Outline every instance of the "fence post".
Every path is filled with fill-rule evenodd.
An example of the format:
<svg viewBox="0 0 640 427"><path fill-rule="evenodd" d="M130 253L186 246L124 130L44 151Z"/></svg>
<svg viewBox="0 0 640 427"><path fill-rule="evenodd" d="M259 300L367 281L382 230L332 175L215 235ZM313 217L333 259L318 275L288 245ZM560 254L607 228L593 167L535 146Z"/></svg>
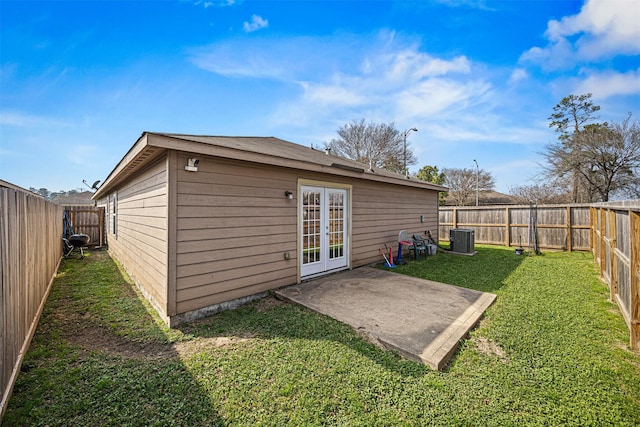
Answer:
<svg viewBox="0 0 640 427"><path fill-rule="evenodd" d="M457 208L455 207L453 208L452 217L452 227L453 229L457 228Z"/></svg>
<svg viewBox="0 0 640 427"><path fill-rule="evenodd" d="M597 211L595 207L591 206L589 211L590 219L590 249L594 258L594 261L597 261L596 239L597 237L596 233L595 228L597 221L596 219Z"/></svg>
<svg viewBox="0 0 640 427"><path fill-rule="evenodd" d="M629 210L630 220L630 228L631 232L630 245L631 254L630 267L630 321L630 345L633 350L640 351L640 213Z"/></svg>
<svg viewBox="0 0 640 427"><path fill-rule="evenodd" d="M567 239L567 249L568 253L573 251L572 244L572 232L571 213L572 213L570 204L566 208L566 217Z"/></svg>
<svg viewBox="0 0 640 427"><path fill-rule="evenodd" d="M608 227L609 249L609 262L610 296L611 301L615 301L615 297L619 292L617 256L616 257L617 241L617 226L615 210L611 209L607 211L608 215L608 221L609 227Z"/></svg>
<svg viewBox="0 0 640 427"><path fill-rule="evenodd" d="M600 237L599 241L600 249L599 248L600 254L600 265L601 277L604 277L606 258L606 247L605 249L606 243L606 212L604 208L599 208L599 216L600 222L599 220Z"/></svg>
<svg viewBox="0 0 640 427"><path fill-rule="evenodd" d="M104 238L104 230L105 226L104 221L104 209L102 206L99 210L99 220L98 218L99 224L99 230L100 246L101 248L104 244L105 239Z"/></svg>
<svg viewBox="0 0 640 427"><path fill-rule="evenodd" d="M505 207L505 246L509 247L511 246L510 225L510 211L509 206Z"/></svg>

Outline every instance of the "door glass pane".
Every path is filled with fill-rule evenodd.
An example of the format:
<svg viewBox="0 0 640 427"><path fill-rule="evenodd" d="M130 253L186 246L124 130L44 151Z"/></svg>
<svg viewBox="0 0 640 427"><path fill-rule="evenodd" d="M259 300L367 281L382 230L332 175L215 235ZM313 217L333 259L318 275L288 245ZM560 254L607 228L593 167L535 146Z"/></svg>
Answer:
<svg viewBox="0 0 640 427"><path fill-rule="evenodd" d="M302 212L303 216L302 233L303 251L302 264L309 264L321 261L320 241L321 237L320 218L321 220L321 193L312 191L303 191L303 203Z"/></svg>
<svg viewBox="0 0 640 427"><path fill-rule="evenodd" d="M335 193L329 192L329 259L339 258L344 256L344 241L345 229L344 206L344 193Z"/></svg>

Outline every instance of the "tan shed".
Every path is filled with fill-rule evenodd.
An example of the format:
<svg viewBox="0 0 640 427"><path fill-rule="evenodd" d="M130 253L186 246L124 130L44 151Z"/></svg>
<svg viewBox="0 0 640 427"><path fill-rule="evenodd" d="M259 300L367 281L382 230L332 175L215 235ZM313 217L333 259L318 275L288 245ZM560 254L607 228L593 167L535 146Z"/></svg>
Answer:
<svg viewBox="0 0 640 427"><path fill-rule="evenodd" d="M268 290L298 283L308 278L382 261L379 249L386 244L396 249L398 232L403 229L420 235L429 229L437 242L438 218L438 193L446 188L383 170L370 170L368 166L273 137L235 137L183 135L145 132L137 141L106 179L93 198L106 210L107 237L110 253L121 263L167 323L171 326L233 307L262 295Z"/></svg>

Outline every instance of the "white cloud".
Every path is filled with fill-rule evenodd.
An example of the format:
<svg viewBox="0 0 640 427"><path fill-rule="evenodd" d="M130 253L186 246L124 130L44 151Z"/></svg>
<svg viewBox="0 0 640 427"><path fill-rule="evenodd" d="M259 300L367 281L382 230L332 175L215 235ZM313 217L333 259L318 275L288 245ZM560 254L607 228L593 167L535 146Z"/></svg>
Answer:
<svg viewBox="0 0 640 427"><path fill-rule="evenodd" d="M269 78L288 82L308 79L308 74L314 70L319 70L324 73L332 58L340 57L340 47L319 38L315 39L307 37L294 37L285 39L236 39L225 42L192 48L189 52L191 62L199 68L218 74L229 77Z"/></svg>
<svg viewBox="0 0 640 427"><path fill-rule="evenodd" d="M264 19L259 16L254 14L252 17L251 22L244 22L243 27L244 31L248 33L252 32L268 27L268 20Z"/></svg>
<svg viewBox="0 0 640 427"><path fill-rule="evenodd" d="M52 127L50 126L61 127L68 126L71 124L46 116L41 116L12 111L0 111L0 125L18 127Z"/></svg>
<svg viewBox="0 0 640 427"><path fill-rule="evenodd" d="M495 10L488 6L484 0L435 0L439 3L446 5L450 7L462 7L462 6L470 8L483 10L490 11Z"/></svg>
<svg viewBox="0 0 640 427"><path fill-rule="evenodd" d="M452 79L434 78L416 82L403 91L396 94L395 99L399 116L408 118L427 117L446 112L451 113L468 108L471 104L475 104L479 100L490 90L490 84L480 80L457 81Z"/></svg>
<svg viewBox="0 0 640 427"><path fill-rule="evenodd" d="M483 144L502 144L505 148L512 144L522 147L547 141L547 124L530 128L530 122L522 123L529 115L524 113L504 118L498 110L509 109L500 85L489 80L494 73L464 56L437 56L425 50L415 38L387 31L374 35L337 34L326 38L238 39L193 50L192 60L198 67L230 77L268 78L280 81L281 99L271 99L273 114L264 118L266 127L273 134L281 134L283 129L289 134L288 138L308 144L312 142L321 145L335 136L335 130L352 120L364 118L368 121L394 123L400 129L416 126L420 131L410 139L417 154L426 156L420 163L443 161L433 157L435 152L454 145L467 153ZM513 72L512 80L527 78L527 72L521 69Z"/></svg>
<svg viewBox="0 0 640 427"><path fill-rule="evenodd" d="M223 7L232 6L238 3L236 0L198 0L194 2L195 7L196 6L201 6L206 9L210 7Z"/></svg>
<svg viewBox="0 0 640 427"><path fill-rule="evenodd" d="M312 103L316 103L322 106L328 106L326 105L337 106L341 105L346 106L353 106L365 104L366 97L359 93L355 92L347 87L339 85L328 85L305 82L301 82L300 84L304 89L304 96L305 102Z"/></svg>
<svg viewBox="0 0 640 427"><path fill-rule="evenodd" d="M534 47L530 49L521 56L520 62L528 62L542 65L543 68L548 69L554 69L571 68L577 60L574 54L574 49L571 43L565 39L561 39L549 45L546 48Z"/></svg>
<svg viewBox="0 0 640 427"><path fill-rule="evenodd" d="M529 78L529 74L528 73L525 69L521 68L516 68L511 74L509 80L509 84L514 84L527 79Z"/></svg>
<svg viewBox="0 0 640 427"><path fill-rule="evenodd" d="M547 31L548 38L553 41L581 33L588 33L591 37L583 36L578 43L581 56L594 57L606 55L612 50L616 52L634 54L640 52L640 7L636 0L589 0L578 15L563 18L561 21L550 21Z"/></svg>
<svg viewBox="0 0 640 427"><path fill-rule="evenodd" d="M291 68L287 56L278 56L285 53L280 47L263 41L255 41L251 47L241 41L236 40L225 44L218 44L192 49L190 60L199 68L228 77L241 77L266 78L286 80L291 76Z"/></svg>
<svg viewBox="0 0 640 427"><path fill-rule="evenodd" d="M309 70L301 69L296 72L303 77L298 80L304 92L297 99L289 100L277 110L272 120L277 123L292 122L302 127L338 117L343 121L363 117L374 120L402 122L440 113L447 110L452 111L472 104L488 92L490 85L479 78L468 79L467 74L471 74L472 64L465 56L449 58L438 58L421 51L418 45L399 37L394 33L381 33L377 39L364 38L345 51L337 52L332 47L318 46L313 50L305 50L314 70L310 75ZM337 39L331 42L338 44L342 42ZM326 55L327 50L337 55Z"/></svg>
<svg viewBox="0 0 640 427"><path fill-rule="evenodd" d="M534 126L528 128L526 123L515 126L505 125L500 119L481 109L476 109L477 114L473 116L473 110L461 113L456 116L450 116L429 125L429 134L438 140L450 143L470 143L512 144L521 145L536 145L546 141L548 134L546 129Z"/></svg>
<svg viewBox="0 0 640 427"><path fill-rule="evenodd" d="M190 60L198 67L212 72L230 77L236 76L260 78L270 78L288 81L334 80L339 75L351 76L360 75L364 78L384 78L386 84L395 87L403 86L406 82L453 73L462 74L469 74L471 70L471 62L464 56L450 58L436 58L421 51L415 43L404 41L392 32L382 32L374 37L367 35L361 37L349 34L338 34L328 37L294 37L278 39L241 39L194 48L190 51Z"/></svg>
<svg viewBox="0 0 640 427"><path fill-rule="evenodd" d="M635 55L640 53L640 9L637 0L588 0L583 7L579 14L549 21L545 34L550 43L545 47L533 47L521 56L521 61L536 63L550 69L560 69L573 66L576 62L585 61L593 61L618 55Z"/></svg>
<svg viewBox="0 0 640 427"><path fill-rule="evenodd" d="M382 56L376 61L367 61L367 67L371 69L371 62L376 63L378 67L385 67L389 70L387 74L390 80L396 81L409 79L414 80L428 77L441 76L450 73L459 73L468 74L470 71L470 61L464 56L460 56L450 60L439 59L418 51L418 47L413 46L402 51L389 55Z"/></svg>
<svg viewBox="0 0 640 427"><path fill-rule="evenodd" d="M625 73L620 73L612 71L598 72L591 74L580 82L577 86L575 92L578 93L593 93L595 99L605 99L612 96L621 95L640 95L640 67L636 70L629 71Z"/></svg>

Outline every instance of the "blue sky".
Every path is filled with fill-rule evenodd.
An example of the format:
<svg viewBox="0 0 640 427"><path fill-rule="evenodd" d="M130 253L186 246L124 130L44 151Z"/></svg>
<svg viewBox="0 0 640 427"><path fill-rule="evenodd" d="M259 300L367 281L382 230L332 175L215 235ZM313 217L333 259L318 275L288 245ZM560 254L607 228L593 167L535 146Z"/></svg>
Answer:
<svg viewBox="0 0 640 427"><path fill-rule="evenodd" d="M474 169L474 160L496 178L496 189L507 193L511 186L529 184L540 176L541 150L557 137L548 127L552 107L569 94L593 93L593 101L601 106L601 121L623 120L629 112L640 116L640 0L541 1L439 0L409 1L241 1L237 0L115 1L0 1L0 178L20 186L64 190L84 187L82 181L104 179L143 131L220 135L274 136L304 145L324 146L341 126L354 120L393 123L401 130L416 127L420 130L409 134L409 142L419 160L412 172L426 165Z"/></svg>

